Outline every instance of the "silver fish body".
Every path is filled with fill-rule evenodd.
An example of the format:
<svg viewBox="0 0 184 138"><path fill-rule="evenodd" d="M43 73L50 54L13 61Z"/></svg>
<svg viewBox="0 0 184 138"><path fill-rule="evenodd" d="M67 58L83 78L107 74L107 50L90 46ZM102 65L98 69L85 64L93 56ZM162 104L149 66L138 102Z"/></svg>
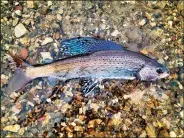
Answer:
<svg viewBox="0 0 184 138"><path fill-rule="evenodd" d="M152 81L163 78L168 76L168 69L164 66L155 60L143 55L142 54L126 50L118 51L120 50L110 50L106 51L101 51L90 54L78 56L74 56L69 58L60 60L49 64L37 67L27 67L26 72L18 71L18 74L15 75L9 83L7 91L15 91L21 88L25 85L31 80L40 77L51 77L58 78L64 80L78 78L86 78L109 79L124 79L131 80L137 78L141 80ZM20 81L17 77L21 76Z"/></svg>
<svg viewBox="0 0 184 138"><path fill-rule="evenodd" d="M92 78L111 79L115 78L118 79L131 79L129 80L135 79L135 74L140 72L145 65L151 63L158 67L165 67L158 63L154 60L143 55L142 54L130 51L119 51L115 50L109 51L111 50L107 51L102 51L87 55L84 56L74 57L67 59L61 60L57 62L39 67L31 68L27 71L27 75L30 76L34 76L34 78L41 77L46 77L50 76L62 79L82 78L86 78L88 77Z"/></svg>

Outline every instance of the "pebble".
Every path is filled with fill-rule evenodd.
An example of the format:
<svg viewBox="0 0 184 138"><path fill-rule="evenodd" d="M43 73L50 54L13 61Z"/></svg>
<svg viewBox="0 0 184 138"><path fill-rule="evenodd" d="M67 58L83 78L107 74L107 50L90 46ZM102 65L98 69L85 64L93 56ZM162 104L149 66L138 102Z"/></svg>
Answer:
<svg viewBox="0 0 184 138"><path fill-rule="evenodd" d="M21 16L22 15L22 11L20 10L16 10L15 13L16 15Z"/></svg>
<svg viewBox="0 0 184 138"><path fill-rule="evenodd" d="M57 20L61 21L62 20L62 16L59 14L56 15Z"/></svg>
<svg viewBox="0 0 184 138"><path fill-rule="evenodd" d="M97 112L99 108L99 105L95 103L91 103L90 106L91 109L95 109L93 110Z"/></svg>
<svg viewBox="0 0 184 138"><path fill-rule="evenodd" d="M8 117L1 117L1 123L5 123L9 120Z"/></svg>
<svg viewBox="0 0 184 138"><path fill-rule="evenodd" d="M156 25L156 22L152 22L149 24L153 27L157 26Z"/></svg>
<svg viewBox="0 0 184 138"><path fill-rule="evenodd" d="M32 0L28 0L27 3L27 7L30 8L34 8L34 1Z"/></svg>
<svg viewBox="0 0 184 138"><path fill-rule="evenodd" d="M28 56L28 50L26 48L22 48L20 53L20 57L25 60Z"/></svg>
<svg viewBox="0 0 184 138"><path fill-rule="evenodd" d="M140 138L145 137L147 136L147 135L145 130L143 130L139 137L142 137Z"/></svg>
<svg viewBox="0 0 184 138"><path fill-rule="evenodd" d="M41 44L42 46L48 44L48 43L52 43L53 41L54 40L50 37L46 37L42 42Z"/></svg>
<svg viewBox="0 0 184 138"><path fill-rule="evenodd" d="M9 1L5 0L0 1L5 4L8 4Z"/></svg>
<svg viewBox="0 0 184 138"><path fill-rule="evenodd" d="M17 132L19 131L20 127L20 125L16 124L18 125L10 125L3 128L4 132L6 129L6 131Z"/></svg>
<svg viewBox="0 0 184 138"><path fill-rule="evenodd" d="M184 116L184 110L180 111L180 116L183 120Z"/></svg>
<svg viewBox="0 0 184 138"><path fill-rule="evenodd" d="M100 119L95 119L90 121L89 120L88 127L89 128L94 128L95 124L99 124L103 121Z"/></svg>
<svg viewBox="0 0 184 138"><path fill-rule="evenodd" d="M62 14L63 13L63 9L61 7L58 11L58 14Z"/></svg>
<svg viewBox="0 0 184 138"><path fill-rule="evenodd" d="M20 129L18 132L19 135L23 135L25 131L25 128L23 127L21 128Z"/></svg>
<svg viewBox="0 0 184 138"><path fill-rule="evenodd" d="M59 29L60 27L61 26L57 23L52 23L52 28L55 29Z"/></svg>
<svg viewBox="0 0 184 138"><path fill-rule="evenodd" d="M52 1L48 1L47 3L48 7L52 5Z"/></svg>
<svg viewBox="0 0 184 138"><path fill-rule="evenodd" d="M53 58L51 57L51 53L49 52L43 52L39 53L41 54L43 61L47 61L46 60L51 62L52 60L53 62Z"/></svg>
<svg viewBox="0 0 184 138"><path fill-rule="evenodd" d="M74 129L74 131L83 131L83 127L81 126L75 126Z"/></svg>
<svg viewBox="0 0 184 138"><path fill-rule="evenodd" d="M15 34L16 37L20 37L26 34L27 32L28 34L28 31L24 26L22 23L19 23L15 28L14 30Z"/></svg>
<svg viewBox="0 0 184 138"><path fill-rule="evenodd" d="M147 19L142 19L139 23L140 26L144 26L147 22Z"/></svg>
<svg viewBox="0 0 184 138"><path fill-rule="evenodd" d="M170 137L172 138L176 138L177 136L175 132L173 131L170 132Z"/></svg>
<svg viewBox="0 0 184 138"><path fill-rule="evenodd" d="M172 21L168 21L169 27L172 28L173 21L172 23Z"/></svg>
<svg viewBox="0 0 184 138"><path fill-rule="evenodd" d="M17 114L22 110L15 107L17 106L15 104L12 108L12 111Z"/></svg>
<svg viewBox="0 0 184 138"><path fill-rule="evenodd" d="M50 119L51 119L51 116L47 113L44 115L46 116L44 121L42 123L42 127L43 127L48 124Z"/></svg>
<svg viewBox="0 0 184 138"><path fill-rule="evenodd" d="M150 124L149 123L146 127L146 131L149 137L156 137L156 131L154 126Z"/></svg>
<svg viewBox="0 0 184 138"><path fill-rule="evenodd" d="M5 111L4 110L6 109L4 105L3 107L1 104L1 110Z"/></svg>
<svg viewBox="0 0 184 138"><path fill-rule="evenodd" d="M19 20L18 18L15 18L12 23L13 26L16 26L18 24Z"/></svg>
<svg viewBox="0 0 184 138"><path fill-rule="evenodd" d="M116 36L121 33L117 30L114 30L111 34L111 36Z"/></svg>

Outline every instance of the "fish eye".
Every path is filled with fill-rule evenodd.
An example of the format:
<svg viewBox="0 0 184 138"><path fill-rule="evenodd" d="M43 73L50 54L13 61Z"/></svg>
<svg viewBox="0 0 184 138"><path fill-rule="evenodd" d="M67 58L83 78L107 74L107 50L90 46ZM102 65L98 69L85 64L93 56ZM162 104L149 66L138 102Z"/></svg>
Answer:
<svg viewBox="0 0 184 138"><path fill-rule="evenodd" d="M158 74L162 74L163 73L162 69L158 69L156 71Z"/></svg>

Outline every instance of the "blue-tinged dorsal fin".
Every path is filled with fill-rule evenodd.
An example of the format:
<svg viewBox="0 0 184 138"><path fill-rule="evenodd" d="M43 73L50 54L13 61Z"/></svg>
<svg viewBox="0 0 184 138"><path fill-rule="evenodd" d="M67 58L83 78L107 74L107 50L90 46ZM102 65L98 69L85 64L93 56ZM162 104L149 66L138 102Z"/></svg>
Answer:
<svg viewBox="0 0 184 138"><path fill-rule="evenodd" d="M61 52L66 56L68 57L77 55L82 54L92 53L94 52L108 50L124 50L125 48L121 45L114 42L102 39L91 37L76 37L78 38L67 39L61 42L60 45L60 52Z"/></svg>

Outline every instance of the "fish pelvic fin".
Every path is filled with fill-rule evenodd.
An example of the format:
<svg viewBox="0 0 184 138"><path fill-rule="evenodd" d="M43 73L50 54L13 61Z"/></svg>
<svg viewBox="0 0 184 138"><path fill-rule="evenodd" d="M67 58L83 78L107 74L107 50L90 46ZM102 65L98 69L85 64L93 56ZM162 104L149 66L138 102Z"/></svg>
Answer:
<svg viewBox="0 0 184 138"><path fill-rule="evenodd" d="M6 91L6 94L10 94L10 93L18 90L25 86L27 83L33 79L34 79L33 77L29 76L26 74L26 70L29 68L31 68L33 67L22 60L22 59L15 55L14 55L8 51L7 54L9 54L13 59L16 64L16 68L14 72L14 75L10 80L8 84L8 88L7 86L5 93Z"/></svg>

